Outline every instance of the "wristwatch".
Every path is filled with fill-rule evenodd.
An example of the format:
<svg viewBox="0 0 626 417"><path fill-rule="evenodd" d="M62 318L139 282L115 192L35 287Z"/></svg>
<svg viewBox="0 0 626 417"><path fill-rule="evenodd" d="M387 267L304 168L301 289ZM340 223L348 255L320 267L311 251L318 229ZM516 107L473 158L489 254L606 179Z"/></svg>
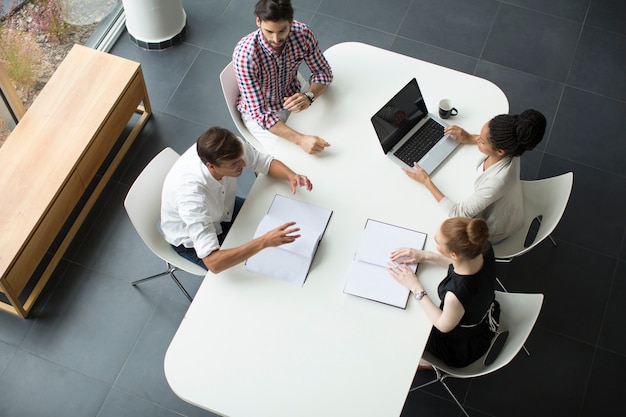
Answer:
<svg viewBox="0 0 626 417"><path fill-rule="evenodd" d="M427 295L427 292L422 290L414 293L414 298L419 301L420 300L426 295Z"/></svg>
<svg viewBox="0 0 626 417"><path fill-rule="evenodd" d="M308 91L303 94L309 99L309 100L311 104L314 102L315 98L314 94L312 92Z"/></svg>

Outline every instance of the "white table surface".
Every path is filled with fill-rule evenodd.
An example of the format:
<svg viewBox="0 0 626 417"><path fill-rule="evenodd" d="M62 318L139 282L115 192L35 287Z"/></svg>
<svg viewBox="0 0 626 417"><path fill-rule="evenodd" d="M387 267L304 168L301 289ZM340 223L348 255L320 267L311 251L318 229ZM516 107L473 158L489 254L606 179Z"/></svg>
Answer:
<svg viewBox="0 0 626 417"><path fill-rule="evenodd" d="M295 198L335 210L303 288L244 271L243 264L204 279L166 354L164 365L168 384L181 399L218 414L233 417L399 416L432 325L416 302L410 301L404 310L342 293L365 219L370 218L429 233L425 248L435 250L432 236L445 216L429 193L383 154L369 118L411 78L416 76L430 112L436 112L439 99L451 98L460 115L448 120L476 133L494 115L508 112L508 102L503 92L490 81L360 43L342 43L324 52L336 76L332 84L307 112L292 115L287 124L298 130L321 136L332 144L322 153L312 157L286 141L278 142L274 155L298 172L309 176L315 186L312 192L298 190ZM275 193L291 196L288 184L259 175L223 246L232 247L249 241ZM480 155L474 146L463 145L431 176L446 195L460 199L471 192L475 165ZM445 274L444 268L421 264L418 271L432 298L437 300L436 287Z"/></svg>

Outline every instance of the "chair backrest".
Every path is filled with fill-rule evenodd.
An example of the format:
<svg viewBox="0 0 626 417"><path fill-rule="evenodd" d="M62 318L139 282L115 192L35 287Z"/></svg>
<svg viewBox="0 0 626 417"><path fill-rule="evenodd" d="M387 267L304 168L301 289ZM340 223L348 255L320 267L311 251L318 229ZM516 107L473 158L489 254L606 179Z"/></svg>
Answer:
<svg viewBox="0 0 626 417"><path fill-rule="evenodd" d="M237 108L237 99L240 94L233 65L231 61L222 71L220 74L220 80L226 104L232 119L241 136L259 151L265 151L263 145L252 135L243 122L239 111Z"/></svg>
<svg viewBox="0 0 626 417"><path fill-rule="evenodd" d="M484 356L468 366L463 368L457 368L449 366L426 352L423 357L427 361L450 376L458 378L473 378L493 372L507 365L517 354L522 348L530 334L540 313L544 296L540 294L513 293L496 291L496 298L500 304L501 308L499 331L508 331L509 334L499 354L491 365L484 365Z"/></svg>
<svg viewBox="0 0 626 417"><path fill-rule="evenodd" d="M524 203L524 224L522 228L501 243L493 246L496 258L503 259L517 257L527 252L547 238L554 230L558 224L566 208L573 185L573 173L569 172L555 177L532 181L522 181L522 187ZM541 221L538 230L532 243L525 247L526 237L532 225L534 219L541 215Z"/></svg>
<svg viewBox="0 0 626 417"><path fill-rule="evenodd" d="M144 168L132 185L124 201L124 205L128 215L135 229L148 248L156 255L177 268L195 275L203 276L207 273L205 269L180 256L176 252L166 240L159 230L161 199L163 182L170 169L180 156L172 148L165 148Z"/></svg>

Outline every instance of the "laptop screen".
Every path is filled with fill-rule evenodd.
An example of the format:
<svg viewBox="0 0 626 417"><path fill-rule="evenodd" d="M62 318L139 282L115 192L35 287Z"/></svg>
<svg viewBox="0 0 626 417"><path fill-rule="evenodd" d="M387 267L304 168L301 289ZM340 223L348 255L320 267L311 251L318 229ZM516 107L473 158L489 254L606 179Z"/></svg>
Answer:
<svg viewBox="0 0 626 417"><path fill-rule="evenodd" d="M372 123L385 153L389 152L401 139L428 114L422 95L415 78L414 78L404 87L371 118Z"/></svg>

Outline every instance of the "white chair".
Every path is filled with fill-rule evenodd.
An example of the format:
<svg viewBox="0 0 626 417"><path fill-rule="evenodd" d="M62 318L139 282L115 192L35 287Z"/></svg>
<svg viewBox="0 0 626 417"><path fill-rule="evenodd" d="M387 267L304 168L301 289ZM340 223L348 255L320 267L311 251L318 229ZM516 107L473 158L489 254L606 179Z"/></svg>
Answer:
<svg viewBox="0 0 626 417"><path fill-rule="evenodd" d="M192 298L174 274L178 270L182 270L192 274L203 277L207 274L207 270L177 254L173 247L166 241L158 228L160 217L161 197L163 182L170 169L180 156L171 148L165 148L144 168L132 185L124 201L124 205L132 224L143 241L154 254L166 262L167 271L132 282L133 285L165 275L169 275L188 299L192 302Z"/></svg>
<svg viewBox="0 0 626 417"><path fill-rule="evenodd" d="M222 71L220 74L220 80L225 100L232 119L241 136L259 151L265 151L263 146L251 133L242 121L240 112L237 108L237 99L240 94L233 65L231 61Z"/></svg>
<svg viewBox="0 0 626 417"><path fill-rule="evenodd" d="M242 137L258 150L262 152L266 151L263 145L252 134L248 129L241 118L241 114L237 108L237 99L240 94L232 60L222 71L220 74L220 80L225 100L231 117L235 125ZM308 87L307 81L298 72L298 78L302 87Z"/></svg>
<svg viewBox="0 0 626 417"><path fill-rule="evenodd" d="M548 237L556 247L556 241L550 236L558 224L566 208L573 185L573 173L569 172L555 177L532 181L522 181L523 201L525 221L522 228L502 242L493 246L497 262L509 262L529 251ZM532 237L535 232L534 239Z"/></svg>
<svg viewBox="0 0 626 417"><path fill-rule="evenodd" d="M501 307L499 333L508 332L500 351L490 364L486 365L485 360L489 354L494 352L488 352L481 358L464 368L457 368L447 365L426 351L422 357L434 367L436 379L410 389L410 392L423 388L436 382L440 382L448 392L467 417L469 415L445 382L446 378L454 378L465 379L479 377L496 371L510 363L521 349L530 334L539 315L544 297L543 294L510 293L496 291L496 298L499 302ZM492 347L500 345L495 342Z"/></svg>

